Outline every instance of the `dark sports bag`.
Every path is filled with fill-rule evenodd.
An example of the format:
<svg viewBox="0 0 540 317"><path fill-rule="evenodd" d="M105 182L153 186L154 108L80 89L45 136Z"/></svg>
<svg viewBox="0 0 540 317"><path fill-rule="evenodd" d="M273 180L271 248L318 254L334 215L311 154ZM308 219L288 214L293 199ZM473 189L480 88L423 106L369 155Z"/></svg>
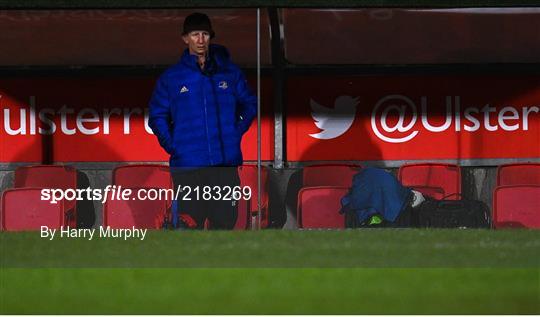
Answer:
<svg viewBox="0 0 540 317"><path fill-rule="evenodd" d="M490 215L488 206L481 201L464 199L458 200L438 200L428 199L414 210L416 221L419 227L450 228L490 228Z"/></svg>

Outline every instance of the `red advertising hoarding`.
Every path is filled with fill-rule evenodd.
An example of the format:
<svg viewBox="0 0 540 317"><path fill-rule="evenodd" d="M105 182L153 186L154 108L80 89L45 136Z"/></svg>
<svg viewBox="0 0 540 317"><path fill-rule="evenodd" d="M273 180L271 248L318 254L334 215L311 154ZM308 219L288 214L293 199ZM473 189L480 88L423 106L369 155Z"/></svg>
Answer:
<svg viewBox="0 0 540 317"><path fill-rule="evenodd" d="M287 122L287 158L292 161L335 160L385 161L394 160L460 160L475 159L540 158L540 78L535 76L363 76L291 77L288 85L289 97L288 102L289 110Z"/></svg>
<svg viewBox="0 0 540 317"><path fill-rule="evenodd" d="M373 161L499 159L540 159L540 78L536 76L403 76L362 76L290 77L288 82L286 152L289 161L345 160ZM0 162L40 162L42 158L42 142L50 137L54 162L167 161L167 155L160 147L147 125L146 107L156 78L132 77L104 78L97 77L8 79L1 82L0 91L1 125ZM262 79L262 160L272 160L274 148L273 136L272 95L270 80ZM246 160L256 160L256 124L243 138L243 152ZM250 83L255 87L253 77Z"/></svg>
<svg viewBox="0 0 540 317"><path fill-rule="evenodd" d="M42 143L49 137L54 162L108 162L131 161L168 161L168 156L160 146L148 125L148 111L147 106L156 80L147 76L124 78L126 77L103 77L56 77L1 79L0 84L0 104L2 129L0 129L0 162L6 163L19 162L42 162ZM263 79L262 86L262 160L273 160L273 118L267 109L272 109L270 81ZM243 138L242 147L245 160L257 160L257 126L255 122ZM250 83L252 87L256 86L255 78L251 78Z"/></svg>

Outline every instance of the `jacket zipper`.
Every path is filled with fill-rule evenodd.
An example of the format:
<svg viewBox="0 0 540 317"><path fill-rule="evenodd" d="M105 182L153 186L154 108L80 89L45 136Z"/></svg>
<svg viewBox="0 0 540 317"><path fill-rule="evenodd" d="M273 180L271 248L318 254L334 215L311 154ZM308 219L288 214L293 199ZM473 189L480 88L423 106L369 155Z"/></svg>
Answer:
<svg viewBox="0 0 540 317"><path fill-rule="evenodd" d="M213 165L213 162L211 152L210 138L208 126L208 122L207 103L206 94L204 88L205 81L204 83L203 81L203 90L202 88L203 94L204 111L205 115L205 124L207 139L208 148L208 152L209 156L210 164Z"/></svg>

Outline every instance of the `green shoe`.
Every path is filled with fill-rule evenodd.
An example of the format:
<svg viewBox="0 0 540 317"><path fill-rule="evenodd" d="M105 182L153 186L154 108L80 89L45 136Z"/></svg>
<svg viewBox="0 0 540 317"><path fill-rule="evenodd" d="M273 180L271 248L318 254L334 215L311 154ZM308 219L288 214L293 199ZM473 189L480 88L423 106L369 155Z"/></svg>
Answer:
<svg viewBox="0 0 540 317"><path fill-rule="evenodd" d="M375 225L379 225L382 224L383 220L382 219L379 215L373 215L370 219L368 223L369 226Z"/></svg>

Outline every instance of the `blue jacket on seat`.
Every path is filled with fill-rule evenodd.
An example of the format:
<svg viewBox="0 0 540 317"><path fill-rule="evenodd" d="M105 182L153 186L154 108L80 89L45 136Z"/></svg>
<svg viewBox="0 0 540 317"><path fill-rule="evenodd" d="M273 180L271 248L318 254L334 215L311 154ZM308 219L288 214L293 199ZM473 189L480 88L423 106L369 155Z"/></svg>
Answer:
<svg viewBox="0 0 540 317"><path fill-rule="evenodd" d="M387 221L394 222L402 210L404 210L410 199L412 193L410 189L405 187L391 174L382 169L374 168L362 168L353 178L353 182L352 187L346 196L342 198L341 202L342 206L341 212L355 212L360 223L364 222L371 216L375 214L379 214Z"/></svg>
<svg viewBox="0 0 540 317"><path fill-rule="evenodd" d="M199 69L196 55L190 55L186 48L179 62L165 71L158 80L149 105L149 126L157 137L160 144L170 155L170 167L236 166L241 165L243 161L240 145L242 136L248 129L257 111L257 99L251 92L239 67L232 63L224 46L210 45L204 72Z"/></svg>

